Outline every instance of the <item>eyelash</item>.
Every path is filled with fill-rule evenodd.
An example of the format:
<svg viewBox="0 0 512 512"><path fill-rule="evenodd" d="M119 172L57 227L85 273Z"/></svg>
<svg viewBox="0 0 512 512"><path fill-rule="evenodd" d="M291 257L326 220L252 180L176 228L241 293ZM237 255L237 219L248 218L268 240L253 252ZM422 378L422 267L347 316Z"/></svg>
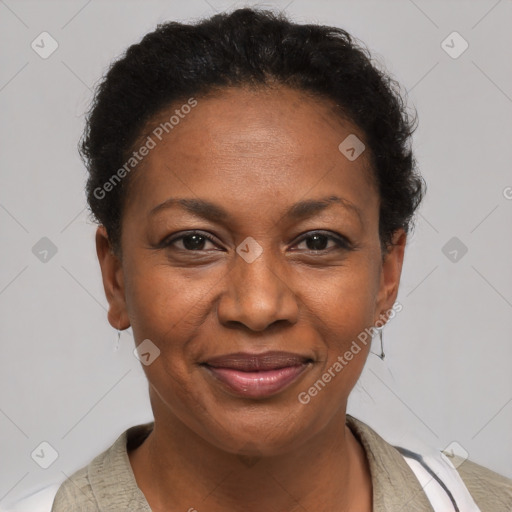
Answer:
<svg viewBox="0 0 512 512"><path fill-rule="evenodd" d="M297 241L295 245L303 242L315 235L320 235L335 242L337 246L336 248L332 248L317 250L309 250L310 252L317 253L326 253L335 249L348 250L352 250L352 244L344 237L340 235L335 235L329 232L319 231L307 232L309 236L304 236ZM161 248L170 247L176 242L190 236L197 235L207 239L214 244L217 245L214 237L205 232L193 230L193 231L186 232L177 237L165 239L160 245ZM207 252L203 250L191 250L178 248L180 251L193 253L194 252Z"/></svg>

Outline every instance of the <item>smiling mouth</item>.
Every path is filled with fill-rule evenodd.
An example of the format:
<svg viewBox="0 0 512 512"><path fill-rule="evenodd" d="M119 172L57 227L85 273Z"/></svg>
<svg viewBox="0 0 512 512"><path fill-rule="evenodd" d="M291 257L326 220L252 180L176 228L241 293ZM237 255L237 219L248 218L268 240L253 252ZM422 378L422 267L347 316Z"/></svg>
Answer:
<svg viewBox="0 0 512 512"><path fill-rule="evenodd" d="M265 398L281 392L299 378L299 376L311 366L313 362L311 358L296 354L276 351L259 354L240 353L217 357L200 364L214 378L214 382L220 382L224 388L240 396L251 398Z"/></svg>

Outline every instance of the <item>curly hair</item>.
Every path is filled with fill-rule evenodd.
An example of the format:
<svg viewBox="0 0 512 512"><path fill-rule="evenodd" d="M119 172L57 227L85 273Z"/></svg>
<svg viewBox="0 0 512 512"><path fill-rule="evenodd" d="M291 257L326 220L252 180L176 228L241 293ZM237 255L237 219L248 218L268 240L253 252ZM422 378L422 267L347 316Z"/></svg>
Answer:
<svg viewBox="0 0 512 512"><path fill-rule="evenodd" d="M368 49L343 29L322 25L293 23L283 14L261 9L241 8L229 13L221 13L193 24L185 24L171 21L157 25L155 30L145 35L139 43L131 45L121 57L113 63L97 87L78 149L89 173L86 189L89 208L95 221L106 227L112 249L120 251L122 215L130 177L103 189L115 171L124 165L148 122L169 106L192 96L207 95L226 87L268 87L281 84L330 101L333 113L349 120L364 133L371 160L371 169L380 198L379 215L379 235L383 254L391 247L394 232L401 227L408 233L413 226L413 216L426 191L426 184L416 169L416 162L411 149L411 136L416 128L417 116L410 116L400 85L374 61Z"/></svg>

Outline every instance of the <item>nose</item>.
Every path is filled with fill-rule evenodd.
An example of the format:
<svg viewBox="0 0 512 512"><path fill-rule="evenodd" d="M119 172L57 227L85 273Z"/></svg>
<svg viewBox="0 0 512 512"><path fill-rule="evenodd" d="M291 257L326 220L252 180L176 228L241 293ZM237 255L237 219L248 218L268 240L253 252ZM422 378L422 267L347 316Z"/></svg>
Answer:
<svg viewBox="0 0 512 512"><path fill-rule="evenodd" d="M264 251L257 259L249 263L237 254L233 268L227 273L224 291L219 298L217 313L220 323L230 328L242 324L253 331L263 331L273 324L284 323L294 324L297 322L299 309L296 295L288 283L284 273L276 263L265 255L269 253Z"/></svg>

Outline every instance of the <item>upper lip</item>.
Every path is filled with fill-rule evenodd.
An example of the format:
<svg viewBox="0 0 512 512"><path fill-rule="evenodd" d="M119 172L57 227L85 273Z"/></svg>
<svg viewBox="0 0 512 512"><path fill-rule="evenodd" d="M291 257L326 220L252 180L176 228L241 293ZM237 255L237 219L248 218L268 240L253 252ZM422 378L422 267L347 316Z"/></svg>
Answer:
<svg viewBox="0 0 512 512"><path fill-rule="evenodd" d="M313 360L310 357L294 353L279 351L270 351L258 354L254 354L242 352L228 354L208 359L201 364L219 368L226 368L244 371L260 371L271 370L304 364Z"/></svg>

